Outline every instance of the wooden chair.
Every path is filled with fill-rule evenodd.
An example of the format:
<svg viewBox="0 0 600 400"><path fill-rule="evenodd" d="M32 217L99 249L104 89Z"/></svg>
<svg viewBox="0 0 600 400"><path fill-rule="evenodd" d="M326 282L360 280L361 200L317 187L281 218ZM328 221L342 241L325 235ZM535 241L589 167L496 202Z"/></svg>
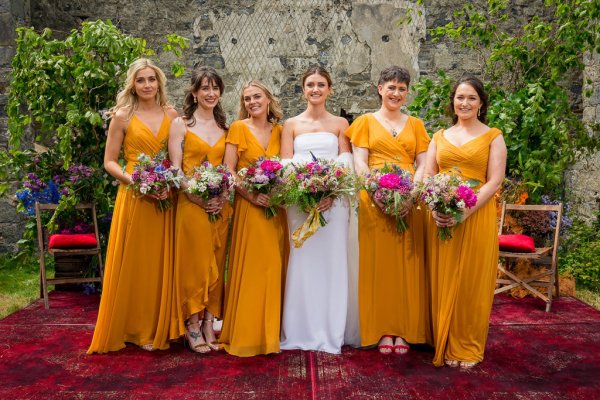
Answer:
<svg viewBox="0 0 600 400"><path fill-rule="evenodd" d="M508 204L503 201L499 229L499 234L502 234L505 218L507 211L518 211L527 212L531 211L546 212L550 213L553 212L557 213L556 220L556 226L553 233L552 247L536 247L534 253L519 253L500 250L499 254L504 260L504 265L500 262L497 268L507 276L503 279L497 278L497 288L494 293L501 293L512 289L521 286L539 298L546 302L546 312L550 312L554 287L557 299L559 296L559 284L557 262L557 256L563 207L562 203L555 205L524 205ZM523 279L520 278L510 271L510 265L516 262L519 259L529 259L536 265L548 265L548 270ZM542 294L536 287L547 287L547 295Z"/></svg>
<svg viewBox="0 0 600 400"><path fill-rule="evenodd" d="M84 203L78 204L75 208L90 211L97 243L96 247L89 248L67 248L69 249L48 248L48 239L45 231L42 225L42 212L55 211L58 205L56 204L41 204L36 201L35 206L39 252L40 274L40 297L44 299L45 308L49 309L48 289L48 285L53 284L96 282L102 283L103 277L103 264L99 238L98 227L95 204ZM98 256L99 277L73 277L47 278L45 264L45 253L55 256Z"/></svg>

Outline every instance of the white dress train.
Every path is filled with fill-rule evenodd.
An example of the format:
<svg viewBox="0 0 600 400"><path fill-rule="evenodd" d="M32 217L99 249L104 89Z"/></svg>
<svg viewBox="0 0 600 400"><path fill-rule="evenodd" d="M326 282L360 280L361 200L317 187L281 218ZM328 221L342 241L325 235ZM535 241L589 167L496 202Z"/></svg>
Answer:
<svg viewBox="0 0 600 400"><path fill-rule="evenodd" d="M287 213L291 246L288 265L283 310L280 349L292 349L313 350L339 354L342 346L350 340L355 344L361 343L359 338L355 343L358 328L357 289L353 288L354 293L349 296L348 248L350 209L349 203L346 198L335 200L333 206L323 214L328 223L305 241L301 248L294 248L290 235L306 220L307 214L295 207L289 207ZM312 161L311 153L320 158L333 160L338 159L338 140L335 134L327 132L315 132L298 135L294 140L294 155L292 162ZM350 305L349 298L353 299ZM347 331L350 336L346 337Z"/></svg>

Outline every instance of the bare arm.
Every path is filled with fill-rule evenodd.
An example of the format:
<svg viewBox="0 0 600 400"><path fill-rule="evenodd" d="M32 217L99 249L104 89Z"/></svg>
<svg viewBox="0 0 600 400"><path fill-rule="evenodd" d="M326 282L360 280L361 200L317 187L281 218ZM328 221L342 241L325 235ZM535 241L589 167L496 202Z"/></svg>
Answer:
<svg viewBox="0 0 600 400"><path fill-rule="evenodd" d="M427 158L427 152L422 152L416 155L416 168L414 176L414 182L419 182L423 180L424 175L426 166Z"/></svg>
<svg viewBox="0 0 600 400"><path fill-rule="evenodd" d="M366 175L369 171L368 162L369 152L369 148L359 147L353 146L353 156L355 169L357 174L362 175Z"/></svg>
<svg viewBox="0 0 600 400"><path fill-rule="evenodd" d="M426 155L424 171L422 178L426 178L437 174L439 170L439 166L438 166L436 158L437 148L436 144L434 140L432 140L429 145Z"/></svg>
<svg viewBox="0 0 600 400"><path fill-rule="evenodd" d="M345 135L345 131L350 127L346 119L339 117L340 123L338 134L338 155L347 152L351 152L351 144L349 138Z"/></svg>
<svg viewBox="0 0 600 400"><path fill-rule="evenodd" d="M293 145L294 139L294 126L293 119L288 119L284 124L281 136L281 142L280 155L282 159L289 159L293 157L294 153L294 149Z"/></svg>
<svg viewBox="0 0 600 400"><path fill-rule="evenodd" d="M113 117L109 125L104 157L104 168L113 177L126 184L131 184L131 176L121 168L118 162L120 152L125 136L125 132L129 121L125 118L126 114L123 110L119 110Z"/></svg>
<svg viewBox="0 0 600 400"><path fill-rule="evenodd" d="M182 118L176 118L171 124L168 145L168 149L169 157L173 166L182 172L183 151L185 134L187 130L185 123ZM182 183L182 188L186 190L188 186L185 180Z"/></svg>

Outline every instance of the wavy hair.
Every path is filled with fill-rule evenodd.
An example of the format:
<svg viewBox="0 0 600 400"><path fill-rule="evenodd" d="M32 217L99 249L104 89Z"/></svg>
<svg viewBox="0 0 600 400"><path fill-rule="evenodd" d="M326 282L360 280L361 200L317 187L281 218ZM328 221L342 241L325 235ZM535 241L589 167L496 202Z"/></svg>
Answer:
<svg viewBox="0 0 600 400"><path fill-rule="evenodd" d="M315 65L310 67L306 70L302 76L301 83L302 81L302 87L304 87L305 82L308 77L315 74L319 75L324 77L328 83L329 87L333 86L332 85L332 80L330 75L328 71L324 68L318 65Z"/></svg>
<svg viewBox="0 0 600 400"><path fill-rule="evenodd" d="M215 69L209 66L202 66L195 68L192 72L190 85L185 92L183 111L183 115L187 122L187 126L194 126L196 122L194 115L194 113L198 107L198 103L194 101L194 93L198 91L200 88L204 79L206 79L208 84L218 86L220 91L220 96L222 96L224 92L224 84L222 79ZM219 127L224 130L228 129L226 122L226 118L220 100L213 109L213 115L216 122Z"/></svg>
<svg viewBox="0 0 600 400"><path fill-rule="evenodd" d="M250 115L246 109L244 103L244 96L243 94L246 89L250 87L256 87L263 91L267 97L270 101L268 109L267 120L272 123L276 123L283 118L283 113L280 105L278 100L271 92L264 83L258 80L251 80L244 85L241 90L240 99L240 108L238 114L238 119L244 119L249 118Z"/></svg>
<svg viewBox="0 0 600 400"><path fill-rule="evenodd" d="M484 88L483 82L475 76L469 73L464 73L454 85L451 92L449 106L449 113L452 118L453 124L458 123L458 117L454 111L454 99L458 86L464 83L474 88L478 94L482 104L480 110L478 113L478 119L483 123L487 123L488 100L488 96Z"/></svg>
<svg viewBox="0 0 600 400"><path fill-rule="evenodd" d="M166 90L166 84L167 80L164 72L149 59L145 58L139 58L132 62L128 68L124 88L117 94L116 101L116 105L107 112L108 117L112 117L119 109L128 109L128 114L127 118L130 119L133 114L138 107L139 103L138 97L135 91L135 79L139 71L149 67L154 70L158 84L158 89L155 99L157 104L164 108L172 106L168 102Z"/></svg>

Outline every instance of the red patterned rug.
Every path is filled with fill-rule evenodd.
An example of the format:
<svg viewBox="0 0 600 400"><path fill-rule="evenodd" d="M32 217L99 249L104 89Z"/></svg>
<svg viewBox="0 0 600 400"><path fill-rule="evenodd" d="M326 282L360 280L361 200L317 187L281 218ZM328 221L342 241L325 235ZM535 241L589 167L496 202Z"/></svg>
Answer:
<svg viewBox="0 0 600 400"><path fill-rule="evenodd" d="M376 349L362 350L344 348L342 355L297 351L288 351L275 355L241 359L220 352L202 356L192 353L175 342L169 351L147 352L131 346L115 354L89 356L85 354L91 338L97 313L98 297L69 292L52 292L50 310L44 310L42 301L38 301L0 321L0 399L160 399L344 399L596 399L600 399L600 312L574 298L563 298L553 303L553 311L545 314L543 303L534 299L515 299L508 297L497 297L494 305L485 361L473 370L464 372L446 367L436 368L431 365L432 350L426 347L413 348L407 357L381 356Z"/></svg>

